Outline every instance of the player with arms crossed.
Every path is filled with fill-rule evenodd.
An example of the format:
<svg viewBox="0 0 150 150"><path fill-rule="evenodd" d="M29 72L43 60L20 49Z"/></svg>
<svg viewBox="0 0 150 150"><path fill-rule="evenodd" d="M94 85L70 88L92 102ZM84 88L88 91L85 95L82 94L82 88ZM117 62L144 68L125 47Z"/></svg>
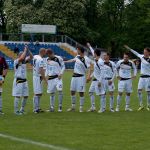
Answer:
<svg viewBox="0 0 150 150"><path fill-rule="evenodd" d="M26 65L33 57L32 53L30 51L27 46L25 46L24 51L19 53L18 56L18 57L14 62L14 72L15 72L13 84L13 88L12 95L15 97L14 102L14 113L18 115L24 114L24 108L26 104L28 96L29 96L29 92L27 78L26 71L27 73L26 69ZM19 105L19 101L22 96L22 102L20 112L18 106ZM27 56L27 51L29 54L29 56Z"/></svg>
<svg viewBox="0 0 150 150"><path fill-rule="evenodd" d="M116 66L117 71L116 74L117 72L117 77L119 81L118 84L118 93L119 91L117 98L117 104L116 111L118 112L120 108L120 104L123 92L125 89L126 95L126 102L125 111L132 111L132 109L130 107L130 96L132 92L132 79L134 79L136 77L137 71L135 64L130 60L129 59L129 53L124 53L124 55L123 60L118 61L117 65ZM132 75L132 70L134 71L133 76Z"/></svg>
<svg viewBox="0 0 150 150"><path fill-rule="evenodd" d="M142 95L142 91L144 88L147 93L147 110L150 111L150 48L145 48L144 51L144 55L142 55L138 53L132 49L130 48L126 45L125 44L125 48L126 48L132 52L134 54L141 59L141 74L138 85L138 94L140 107L139 107L138 111L140 111L144 109Z"/></svg>
<svg viewBox="0 0 150 150"><path fill-rule="evenodd" d="M4 82L4 80L7 74L8 68L8 64L6 62L5 58L0 56L0 115L3 115L4 114L2 110L2 86Z"/></svg>
<svg viewBox="0 0 150 150"><path fill-rule="evenodd" d="M86 84L86 74L87 70L89 70L90 65L91 67L91 60L86 56L85 56L84 52L85 52L84 48L80 47L82 46L77 46L77 51L78 55L73 59L66 61L64 62L66 63L75 62L74 71L73 76L71 82L71 89L70 87L71 93L71 97L72 107L67 110L68 111L75 111L76 99L76 92L79 92L80 98L80 107L79 112L83 112L83 107L85 98L84 97L85 88Z"/></svg>
<svg viewBox="0 0 150 150"><path fill-rule="evenodd" d="M33 58L33 82L34 96L33 100L34 110L33 109L34 113L38 113L43 112L40 108L40 99L42 95L43 91L43 86L42 81L44 80L47 86L47 80L45 76L45 64L43 58L46 54L46 50L45 48L41 48L39 51L39 55L35 55Z"/></svg>
<svg viewBox="0 0 150 150"><path fill-rule="evenodd" d="M107 51L106 54L105 52L103 56L104 58L104 65L103 69L104 79L105 90L106 92L109 91L110 99L110 111L113 112L114 112L114 89L115 91L114 81L116 74L116 66L114 62L110 61L110 55Z"/></svg>
<svg viewBox="0 0 150 150"><path fill-rule="evenodd" d="M51 49L47 49L47 55L48 57L46 61L46 76L48 80L48 86L47 93L51 94L50 95L50 109L47 111L52 112L54 112L55 100L55 94L56 90L58 91L59 107L58 112L62 112L62 108L63 94L62 90L63 88L62 76L64 72L65 68L65 66L63 60L60 56L54 55L54 53Z"/></svg>

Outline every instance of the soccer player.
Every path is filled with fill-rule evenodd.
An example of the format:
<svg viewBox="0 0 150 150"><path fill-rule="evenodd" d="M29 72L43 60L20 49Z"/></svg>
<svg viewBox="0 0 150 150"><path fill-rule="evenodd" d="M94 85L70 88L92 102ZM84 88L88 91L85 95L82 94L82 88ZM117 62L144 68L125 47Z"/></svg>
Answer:
<svg viewBox="0 0 150 150"><path fill-rule="evenodd" d="M70 87L71 93L71 97L72 107L67 110L68 111L75 111L76 99L76 92L78 92L80 96L80 105L79 112L83 112L83 107L85 98L84 97L85 88L86 84L86 74L87 70L89 70L90 65L91 67L91 60L86 56L85 56L84 52L85 52L84 48L80 47L82 46L77 46L77 51L78 55L73 59L66 61L64 62L66 63L75 62L74 71L73 76L71 82L71 89Z"/></svg>
<svg viewBox="0 0 150 150"><path fill-rule="evenodd" d="M33 100L34 110L33 109L34 113L38 113L43 112L40 108L40 99L42 95L43 91L43 86L42 81L44 80L47 86L47 80L45 76L45 64L43 58L46 54L46 50L45 48L41 48L39 51L39 55L35 55L33 58L33 82L34 96Z"/></svg>
<svg viewBox="0 0 150 150"><path fill-rule="evenodd" d="M95 49L94 52L94 59L95 57L94 64L94 70L93 74L94 78L92 82L89 90L89 94L91 99L91 108L87 111L90 112L94 112L96 110L95 105L95 100L94 93L97 93L95 94L101 97L100 104L101 104L100 109L98 112L98 113L102 113L105 112L106 108L105 90L104 85L103 79L104 79L103 75L104 75L102 70L103 70L104 65L104 61L102 60L100 56L101 56L101 50L99 49ZM90 80L92 76L90 75L87 80L89 81Z"/></svg>
<svg viewBox="0 0 150 150"><path fill-rule="evenodd" d="M142 95L142 91L144 88L147 93L147 110L150 111L150 48L144 48L144 54L142 55L138 53L132 49L125 45L125 47L138 57L140 58L141 62L141 74L138 85L138 91L139 103L140 107L139 107L138 111L140 111L144 109Z"/></svg>
<svg viewBox="0 0 150 150"><path fill-rule="evenodd" d="M14 102L14 113L18 115L20 115L24 114L24 108L26 104L28 96L29 96L28 85L26 71L26 65L33 57L32 53L30 51L27 46L25 46L24 51L19 53L18 56L18 57L14 62L14 72L15 72L13 84L13 88L12 95L15 97ZM18 104L19 106L19 101L22 96L22 101L21 108L19 111ZM29 56L27 56L27 51L29 54Z"/></svg>
<svg viewBox="0 0 150 150"><path fill-rule="evenodd" d="M63 91L62 93L63 87L62 76L64 72L65 68L64 62L62 58L59 56L54 55L54 53L51 49L47 49L47 55L48 57L46 61L46 74L48 81L48 86L47 93L51 94L50 95L50 109L47 111L52 112L54 112L55 100L55 94L57 89L58 93L59 105L58 112L62 112L62 107L63 95Z"/></svg>
<svg viewBox="0 0 150 150"><path fill-rule="evenodd" d="M0 56L0 115L3 115L4 114L2 110L2 86L4 82L4 80L7 74L8 68L8 64L6 62L5 58Z"/></svg>
<svg viewBox="0 0 150 150"><path fill-rule="evenodd" d="M118 84L118 89L117 104L116 111L118 112L120 108L120 104L123 92L125 91L126 93L126 102L125 111L132 111L132 109L130 107L130 96L132 92L132 79L134 79L136 77L137 71L135 64L130 60L129 59L129 53L124 53L124 55L123 60L118 61L118 62L116 66L117 71L116 74L117 72L117 77L119 81ZM132 70L134 71L133 76L132 75Z"/></svg>
<svg viewBox="0 0 150 150"><path fill-rule="evenodd" d="M104 60L103 75L104 73L104 83L106 92L109 91L110 99L110 111L113 112L114 112L114 92L115 88L114 83L114 79L116 75L116 67L114 62L110 61L110 54L107 52L103 54Z"/></svg>

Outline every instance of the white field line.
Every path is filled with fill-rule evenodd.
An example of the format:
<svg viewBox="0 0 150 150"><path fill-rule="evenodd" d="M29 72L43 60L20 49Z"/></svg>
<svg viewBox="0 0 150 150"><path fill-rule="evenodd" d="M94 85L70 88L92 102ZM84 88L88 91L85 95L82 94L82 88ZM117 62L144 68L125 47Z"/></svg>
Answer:
<svg viewBox="0 0 150 150"><path fill-rule="evenodd" d="M18 142L30 144L42 147L49 148L53 150L71 150L69 149L57 146L52 145L50 144L46 144L39 142L34 141L27 139L20 138L8 135L2 134L0 132L0 138L3 138L8 139L12 141L18 141Z"/></svg>

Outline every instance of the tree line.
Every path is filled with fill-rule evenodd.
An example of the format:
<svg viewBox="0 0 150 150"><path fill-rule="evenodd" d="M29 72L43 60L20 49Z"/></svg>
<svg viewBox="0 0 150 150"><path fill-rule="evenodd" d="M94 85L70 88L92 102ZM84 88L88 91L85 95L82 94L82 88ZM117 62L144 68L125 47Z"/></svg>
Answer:
<svg viewBox="0 0 150 150"><path fill-rule="evenodd" d="M123 51L123 45L127 44L137 50L142 51L144 47L148 46L150 42L150 0L86 0L25 0L0 0L0 32L7 33L18 33L20 30L21 24L25 23L32 24L52 24L57 25L58 33L56 34L65 34L70 36L79 42L83 44L89 41L92 45L105 48L111 52L113 56L119 56Z"/></svg>

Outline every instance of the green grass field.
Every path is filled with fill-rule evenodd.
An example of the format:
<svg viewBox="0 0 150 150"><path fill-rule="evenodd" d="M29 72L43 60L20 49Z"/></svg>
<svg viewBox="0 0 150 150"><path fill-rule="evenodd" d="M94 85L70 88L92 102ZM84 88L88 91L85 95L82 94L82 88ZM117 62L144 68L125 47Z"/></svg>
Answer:
<svg viewBox="0 0 150 150"><path fill-rule="evenodd" d="M145 110L141 112L137 112L138 105L137 90L137 79L133 82L134 87L134 91L132 95L131 102L131 107L135 110L132 112L125 112L124 109L125 101L123 97L122 102L121 111L118 113L112 113L108 111L102 114L95 113L87 113L86 111L90 106L90 100L88 96L88 91L86 94L86 102L84 107L85 111L84 113L74 112L66 112L67 108L71 106L69 89L70 89L71 72L66 72L64 76L64 92L63 113L54 112L56 113L51 113L33 114L32 109L33 108L32 101L33 94L32 81L32 73L30 70L28 73L28 78L30 86L30 96L26 107L27 115L19 116L14 115L13 110L13 97L11 96L12 88L13 76L13 72L9 71L4 87L3 98L3 110L6 114L0 117L0 134L7 135L23 139L33 140L38 142L66 148L69 150L150 150L150 112ZM18 141L14 141L9 139L0 137L0 150L46 150L51 148L46 148L36 145L28 143L23 143ZM45 91L41 101L41 109L48 109L49 105L49 96L46 92L46 87ZM97 110L99 107L99 99L97 96L96 100ZM144 101L146 105L146 95L144 92ZM88 84L87 91L89 86L91 84ZM79 106L77 104L77 111ZM116 93L115 96L116 99ZM56 104L57 107L57 101Z"/></svg>

